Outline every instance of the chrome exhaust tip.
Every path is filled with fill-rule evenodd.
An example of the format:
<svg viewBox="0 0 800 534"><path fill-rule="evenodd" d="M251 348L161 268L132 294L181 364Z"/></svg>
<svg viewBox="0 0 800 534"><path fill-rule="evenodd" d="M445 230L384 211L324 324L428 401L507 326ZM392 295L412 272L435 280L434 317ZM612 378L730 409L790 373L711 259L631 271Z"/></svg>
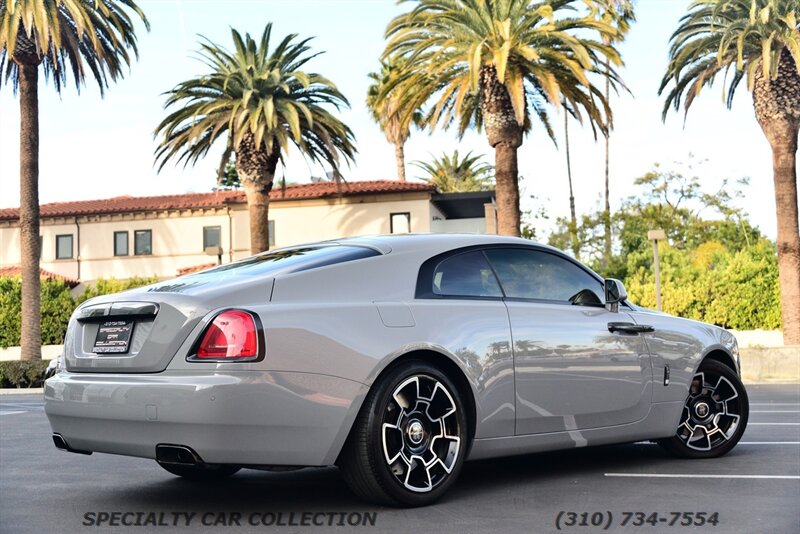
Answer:
<svg viewBox="0 0 800 534"><path fill-rule="evenodd" d="M178 465L188 465L192 466L204 464L203 460L194 450L187 446L170 444L158 444L156 447L156 460L160 463Z"/></svg>
<svg viewBox="0 0 800 534"><path fill-rule="evenodd" d="M69 446L65 439L61 435L57 433L53 433L52 437L54 444L57 449L78 454L90 455L93 453L90 451L86 451L74 449Z"/></svg>

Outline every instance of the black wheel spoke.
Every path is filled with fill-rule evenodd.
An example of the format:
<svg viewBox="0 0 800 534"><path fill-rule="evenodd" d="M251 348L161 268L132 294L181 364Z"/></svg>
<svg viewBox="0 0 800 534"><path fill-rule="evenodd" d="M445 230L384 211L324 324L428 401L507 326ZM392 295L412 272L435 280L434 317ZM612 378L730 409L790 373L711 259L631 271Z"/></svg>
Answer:
<svg viewBox="0 0 800 534"><path fill-rule="evenodd" d="M455 412L456 408L454 400L441 384L437 382L431 397L427 412L429 418L433 421L441 419Z"/></svg>
<svg viewBox="0 0 800 534"><path fill-rule="evenodd" d="M398 405L406 411L408 411L415 406L419 397L419 381L418 377L412 377L399 386L394 393L393 396Z"/></svg>
<svg viewBox="0 0 800 534"><path fill-rule="evenodd" d="M403 442L402 431L396 426L386 423L383 426L383 441L384 455L387 462L390 465L397 461L402 452Z"/></svg>

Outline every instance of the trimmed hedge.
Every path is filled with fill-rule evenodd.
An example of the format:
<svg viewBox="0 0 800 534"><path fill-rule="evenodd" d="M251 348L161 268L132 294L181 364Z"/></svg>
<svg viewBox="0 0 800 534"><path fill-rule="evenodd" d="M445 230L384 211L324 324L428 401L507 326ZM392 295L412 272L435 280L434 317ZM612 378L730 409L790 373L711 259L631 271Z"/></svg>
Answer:
<svg viewBox="0 0 800 534"><path fill-rule="evenodd" d="M41 280L41 315L42 345L62 344L70 316L78 305L91 298L102 295L115 293L154 283L159 279L155 277L146 278L136 277L127 280L101 279L90 285L77 298L72 296L70 289L63 281L46 279ZM21 313L21 277L0 277L0 349L20 345Z"/></svg>
<svg viewBox="0 0 800 534"><path fill-rule="evenodd" d="M32 361L4 361L0 362L0 388L31 388L42 387L44 380L44 374L50 361L40 360L34 360Z"/></svg>
<svg viewBox="0 0 800 534"><path fill-rule="evenodd" d="M659 243L662 289L662 305L665 312L738 330L764 329L769 330L781 328L780 294L777 259L774 245L767 240L761 241L734 253L718 243L710 242L690 251L676 249L663 242ZM651 252L641 252L628 257L629 276L624 282L632 302L649 308L655 308L655 286Z"/></svg>
<svg viewBox="0 0 800 534"><path fill-rule="evenodd" d="M49 345L62 343L66 332L67 323L76 305L69 288L63 281L42 279L40 293L41 301L41 324L42 344ZM0 348L20 345L21 313L21 277L0 277Z"/></svg>
<svg viewBox="0 0 800 534"><path fill-rule="evenodd" d="M116 293L155 283L158 281L158 277L134 277L127 279L121 280L113 278L105 279L98 279L93 285L88 285L80 295L75 300L76 306L91 298L98 296Z"/></svg>

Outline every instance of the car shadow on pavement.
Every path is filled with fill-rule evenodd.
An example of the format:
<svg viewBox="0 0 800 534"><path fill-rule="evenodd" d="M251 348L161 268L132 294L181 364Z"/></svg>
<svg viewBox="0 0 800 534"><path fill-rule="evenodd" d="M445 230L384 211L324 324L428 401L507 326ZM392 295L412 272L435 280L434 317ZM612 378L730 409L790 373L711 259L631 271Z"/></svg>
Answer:
<svg viewBox="0 0 800 534"><path fill-rule="evenodd" d="M268 507L287 511L317 509L332 510L356 506L360 509L371 506L361 501L348 490L335 467L309 468L288 472L273 472L242 469L236 476L221 482L199 483L176 478L154 466L163 479L148 485L119 489L114 498L133 506L148 508L185 508L188 503L196 510L219 509L248 509ZM630 470L671 460L660 447L648 444L631 444L571 450L469 462L465 464L460 478L445 498L447 500L511 490L515 487L529 484L533 479L544 483L606 472L623 469Z"/></svg>

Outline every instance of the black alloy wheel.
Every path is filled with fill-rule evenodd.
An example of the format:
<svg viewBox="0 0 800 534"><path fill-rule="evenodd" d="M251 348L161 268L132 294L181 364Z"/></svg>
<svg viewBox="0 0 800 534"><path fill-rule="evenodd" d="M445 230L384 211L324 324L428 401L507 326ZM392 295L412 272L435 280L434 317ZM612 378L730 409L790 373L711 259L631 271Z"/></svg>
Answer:
<svg viewBox="0 0 800 534"><path fill-rule="evenodd" d="M730 367L713 360L708 360L702 364L692 380L682 413L679 425L674 436L658 442L666 449L677 456L688 458L711 458L721 456L729 452L740 440L746 428L749 412L749 403L747 393L740 379Z"/></svg>
<svg viewBox="0 0 800 534"><path fill-rule="evenodd" d="M467 447L467 421L463 402L456 387L446 375L434 366L421 361L410 361L395 367L369 392L339 461L345 481L357 495L367 500L384 504L408 506L421 506L433 503L444 494L456 479L462 467Z"/></svg>

